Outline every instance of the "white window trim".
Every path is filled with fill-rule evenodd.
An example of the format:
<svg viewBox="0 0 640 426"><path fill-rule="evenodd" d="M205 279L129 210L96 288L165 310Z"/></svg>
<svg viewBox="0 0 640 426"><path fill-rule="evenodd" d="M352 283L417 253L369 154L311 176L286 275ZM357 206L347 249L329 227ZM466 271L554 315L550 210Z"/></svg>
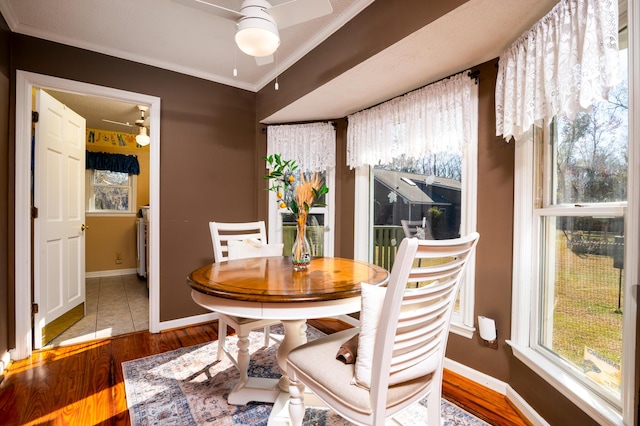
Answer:
<svg viewBox="0 0 640 426"><path fill-rule="evenodd" d="M533 162L533 147L531 134L516 146L514 194L529 194L514 204L514 256L512 298L512 325L510 345L516 358L553 386L581 409L601 424L622 425L633 424L635 416L635 370L636 357L637 295L640 280L637 266L640 262L640 187L637 183L640 179L640 121L637 116L640 109L640 96L638 90L640 83L640 10L636 1L628 1L629 79L629 147L628 196L625 229L625 265L636 265L625 270L624 290L626 295L623 308L624 316L623 320L622 375L621 392L622 412L612 407L597 395L583 387L577 381L529 347L531 312L530 301L532 297L531 278L534 269L530 257L531 252L538 250L537 238L533 238L534 233L533 200L533 172L527 165ZM517 173L524 170L528 173Z"/></svg>
<svg viewBox="0 0 640 426"><path fill-rule="evenodd" d="M309 214L323 214L325 220L324 227L324 243L323 252L325 256L329 257L334 256L335 232L335 168L328 168L326 171L326 179L325 183L329 190L325 197L326 206L322 207L311 207ZM290 212L286 209L275 208L277 205L277 199L274 191L269 191L268 202L268 241L274 243L283 243L282 219L282 215Z"/></svg>
<svg viewBox="0 0 640 426"><path fill-rule="evenodd" d="M600 424L614 425L631 424L633 417L634 398L633 383L633 364L635 360L635 340L636 302L633 297L625 297L624 306L623 360L622 395L623 413L599 395L591 390L547 358L531 347L536 338L532 324L537 320L535 314L539 310L537 305L532 306L531 301L538 301L535 284L540 276L536 261L531 262L531 255L541 252L538 237L539 215L550 212L565 214L570 210L561 207L535 210L533 201L534 179L533 166L534 156L532 135L530 131L527 136L515 146L515 169L514 194L522 194L521 199L516 199L514 207L514 254L512 301L512 321L511 340L507 340L517 358ZM634 198L629 190L629 199L627 209L625 265L638 265L638 243L637 238L639 221L637 212L638 208L638 188L635 188ZM640 170L632 164L639 164L640 151L630 143L629 148L630 165L629 170L629 182L637 182ZM631 295L632 282L637 283L637 268L629 267L625 272L625 294ZM638 136L637 124L633 125L632 110L630 104L630 140L632 134ZM603 212L620 209L620 206L603 207Z"/></svg>
<svg viewBox="0 0 640 426"><path fill-rule="evenodd" d="M636 358L637 297L639 274L637 266L640 261L640 187L637 183L640 179L640 121L637 117L640 109L640 97L637 90L640 86L640 10L636 2L628 1L629 63L629 169L628 178L629 186L625 230L627 237L625 241L625 265L636 265L625 270L624 301L622 364L623 371L621 389L622 413L612 407L596 394L589 391L551 362L529 347L530 314L532 307L529 302L532 298L531 277L534 269L530 257L531 251L538 252L537 238L533 238L534 233L533 200L531 196L534 186L532 169L526 167L533 162L533 147L531 134L516 146L514 194L529 194L514 204L514 257L512 299L512 339L507 341L517 358L599 423L616 425L633 424L635 416L635 392L634 373ZM517 173L524 170L528 173Z"/></svg>
<svg viewBox="0 0 640 426"><path fill-rule="evenodd" d="M137 213L137 175L129 175L131 186L130 184L129 210L125 211L107 210L92 210L95 195L94 188L94 181L93 176L95 171L92 169L87 169L85 174L86 182L85 189L86 187L86 197L85 216L94 217L135 217Z"/></svg>
<svg viewBox="0 0 640 426"><path fill-rule="evenodd" d="M477 100L472 102L471 125L474 130L473 140L463 148L463 158L462 189L463 199L460 235L467 235L477 230L478 152L478 84L472 87L471 97ZM476 330L474 325L475 321L475 286L476 252L475 250L469 258L469 266L466 270L459 293L460 301L460 311L453 311L450 328L454 333L470 339Z"/></svg>
<svg viewBox="0 0 640 426"><path fill-rule="evenodd" d="M477 101L472 102L473 108L470 115L472 120L473 138L463 149L462 180L463 206L461 214L461 234L465 235L477 230L477 197L478 153L478 86L474 85L470 96ZM373 229L370 225L373 220L373 208L370 192L373 187L373 174L369 166L355 167L355 196L354 219L354 260L370 261L373 255L372 248ZM451 320L450 331L466 338L472 338L476 330L474 325L475 317L475 251L470 259L460 290L460 312L454 312Z"/></svg>

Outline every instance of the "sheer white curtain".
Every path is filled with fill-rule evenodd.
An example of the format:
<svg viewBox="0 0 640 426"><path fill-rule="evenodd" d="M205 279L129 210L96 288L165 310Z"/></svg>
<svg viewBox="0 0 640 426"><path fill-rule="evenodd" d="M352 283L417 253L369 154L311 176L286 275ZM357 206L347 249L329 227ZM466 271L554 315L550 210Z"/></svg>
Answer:
<svg viewBox="0 0 640 426"><path fill-rule="evenodd" d="M380 163L386 163L401 154L416 158L428 153L444 152L459 149L473 140L473 136L471 114L473 110L471 99L471 89L475 82L466 71L449 78L424 87L371 108L348 116L347 143L347 164L352 168L368 165L374 166Z"/></svg>
<svg viewBox="0 0 640 426"><path fill-rule="evenodd" d="M561 114L573 119L576 113L589 107L594 100L606 98L609 89L619 82L618 31L618 0L562 0L552 10L500 56L495 95L496 103L496 135L503 135L507 141L513 137L517 142L533 125L540 126Z"/></svg>
<svg viewBox="0 0 640 426"><path fill-rule="evenodd" d="M324 171L335 166L336 133L333 124L325 122L321 123L298 124L292 125L275 125L267 127L267 155L278 154L285 160L295 160L301 171Z"/></svg>

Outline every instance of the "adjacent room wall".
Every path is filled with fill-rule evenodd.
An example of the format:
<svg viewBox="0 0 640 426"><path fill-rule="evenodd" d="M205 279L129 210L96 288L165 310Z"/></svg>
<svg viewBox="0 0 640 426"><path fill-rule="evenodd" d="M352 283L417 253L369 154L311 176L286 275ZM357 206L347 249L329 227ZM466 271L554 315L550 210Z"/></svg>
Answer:
<svg viewBox="0 0 640 426"><path fill-rule="evenodd" d="M149 147L108 145L97 143L87 144L87 150L97 152L104 152L136 156L140 165L140 174L136 176L137 183L135 215L116 216L88 215L85 222L89 227L85 234L86 272L95 276L104 273L114 273L112 271L136 269L138 265L137 256L137 231L136 224L138 207L149 204ZM99 137L113 139L119 136L114 132L109 132L92 129ZM124 135L129 136L133 139L133 135Z"/></svg>

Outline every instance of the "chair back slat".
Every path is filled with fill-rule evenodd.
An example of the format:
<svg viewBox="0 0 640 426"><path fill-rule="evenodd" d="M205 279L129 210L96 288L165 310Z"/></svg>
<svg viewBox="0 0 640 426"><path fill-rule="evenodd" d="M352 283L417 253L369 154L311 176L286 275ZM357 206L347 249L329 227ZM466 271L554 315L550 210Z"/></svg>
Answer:
<svg viewBox="0 0 640 426"><path fill-rule="evenodd" d="M254 222L235 223L213 222L209 222L213 247L214 257L214 262L222 262L228 260L228 249L229 241L242 241L252 239L257 240L264 244L267 244L266 226L264 221L258 221Z"/></svg>
<svg viewBox="0 0 640 426"><path fill-rule="evenodd" d="M441 391L441 374L448 335L451 315L465 267L477 243L479 234L473 233L468 236L451 240L419 240L415 238L405 238L400 245L387 288L380 320L380 328L376 337L373 359L373 371L371 385L372 406L375 412L385 412L388 387L402 381L411 380L433 374L440 378L434 393Z"/></svg>

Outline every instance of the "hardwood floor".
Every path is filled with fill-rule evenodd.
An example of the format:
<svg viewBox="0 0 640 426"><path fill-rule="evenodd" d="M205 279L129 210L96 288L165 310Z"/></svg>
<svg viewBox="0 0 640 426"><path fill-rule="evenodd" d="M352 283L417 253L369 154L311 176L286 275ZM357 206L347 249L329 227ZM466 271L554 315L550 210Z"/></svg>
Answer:
<svg viewBox="0 0 640 426"><path fill-rule="evenodd" d="M0 425L130 425L130 420L127 408L121 362L214 340L217 338L217 321L206 324L154 334L139 332L102 340L34 352L30 358L12 363L0 387ZM502 395L480 386L445 369L443 388L444 397L493 425L527 425ZM326 333L342 330L350 326L335 320L313 320L308 323Z"/></svg>

